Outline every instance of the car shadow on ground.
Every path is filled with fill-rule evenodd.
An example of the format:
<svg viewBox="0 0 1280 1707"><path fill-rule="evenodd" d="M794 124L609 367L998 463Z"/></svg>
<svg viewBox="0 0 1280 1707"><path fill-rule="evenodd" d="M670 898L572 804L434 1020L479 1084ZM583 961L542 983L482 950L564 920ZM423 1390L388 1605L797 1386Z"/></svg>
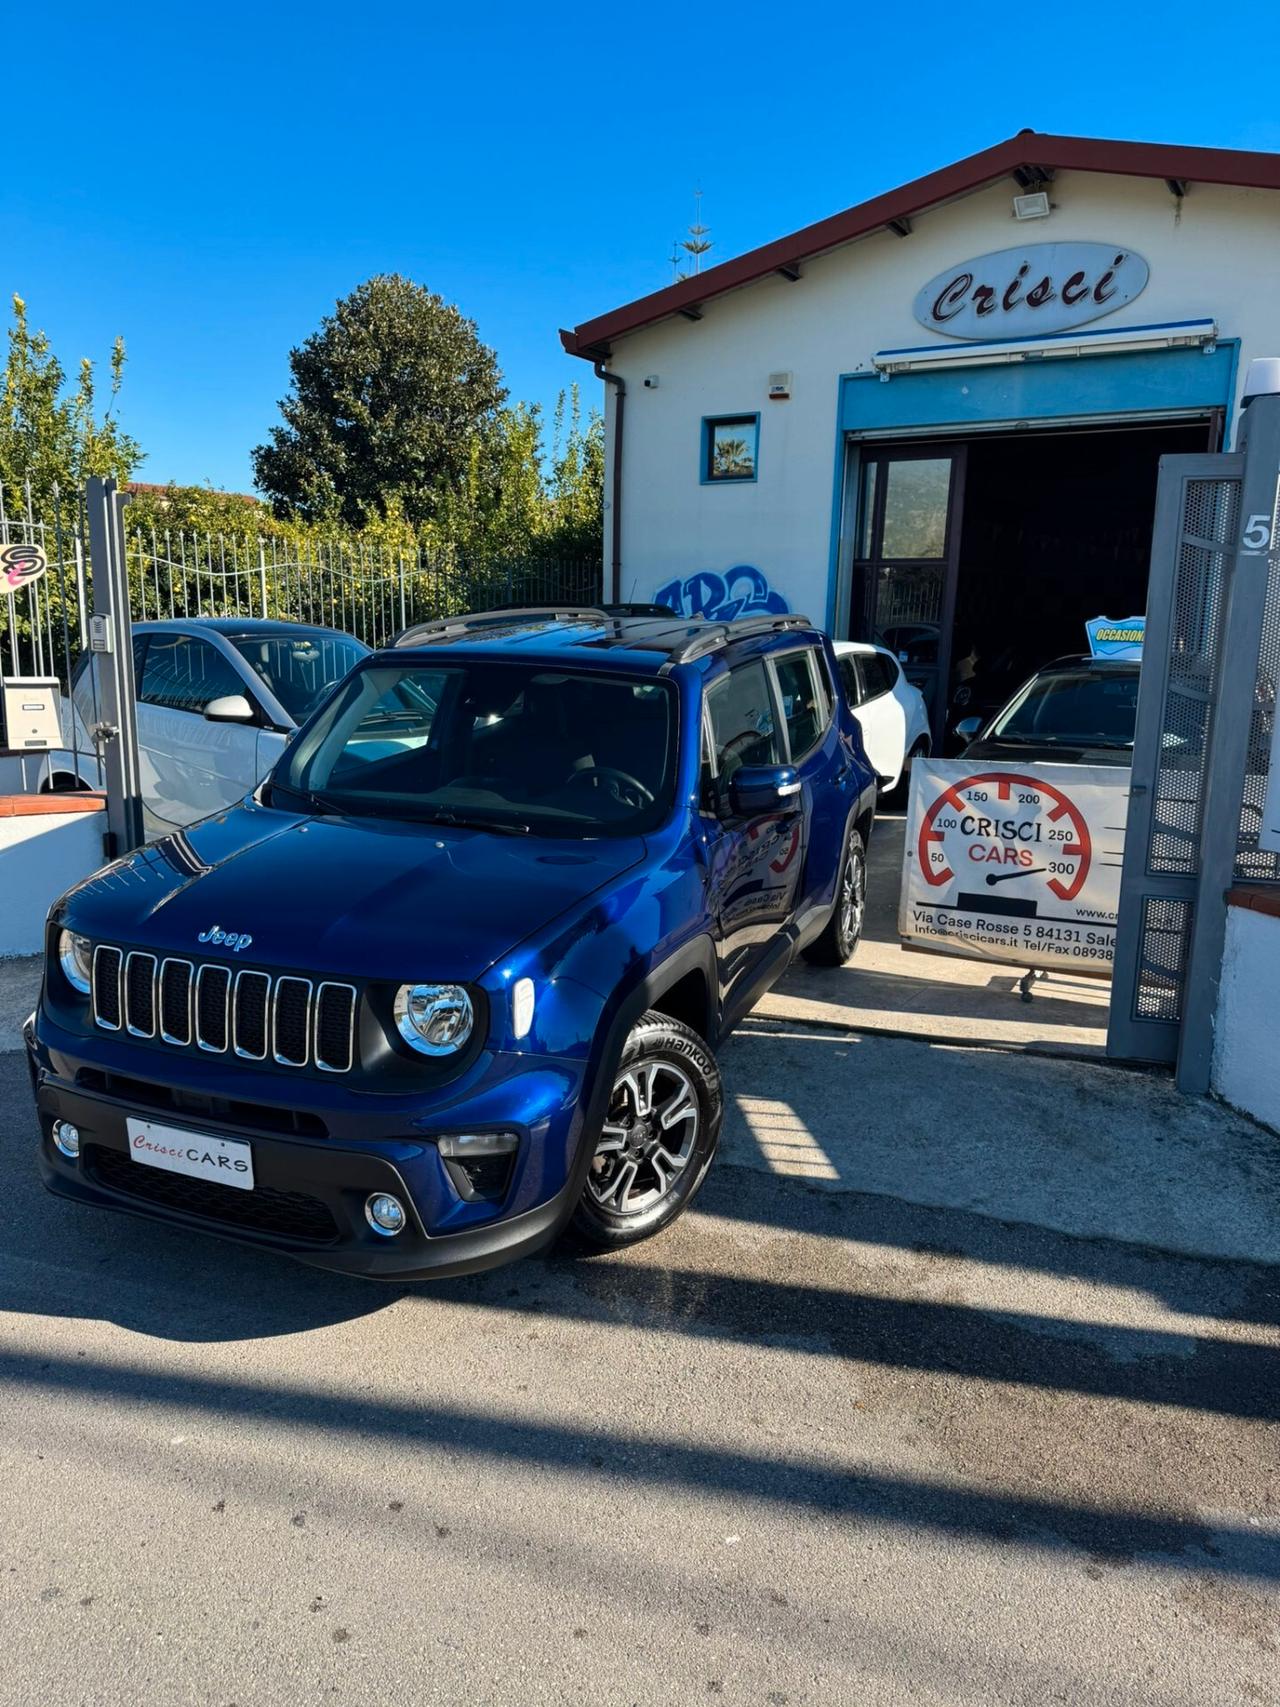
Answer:
<svg viewBox="0 0 1280 1707"><path fill-rule="evenodd" d="M1280 1416L1280 1351L1240 1323L1275 1322L1279 1271L1264 1265L1206 1261L1066 1235L855 1191L827 1191L726 1161L714 1168L694 1212L658 1239L628 1252L588 1257L567 1244L510 1268L430 1285L384 1286L305 1268L267 1252L67 1203L44 1194L33 1169L31 1121L12 1095L0 1102L0 1166L8 1183L0 1261L0 1311L108 1321L154 1342L254 1341L351 1322L395 1306L414 1342L429 1343L435 1310L490 1313L513 1333L554 1318L562 1332L583 1324L629 1335L709 1339L767 1357L776 1347L813 1361L824 1382L864 1382L871 1371L905 1371L908 1381L958 1382L979 1406L1010 1390L1046 1395L1084 1418L1100 1400L1147 1407L1149 1448L1158 1455L1161 1434L1221 1418L1256 1427ZM694 1446L664 1437L657 1418L627 1441L627 1475L667 1488L696 1488L924 1530L1078 1550L1093 1559L1124 1562L1143 1555L1241 1580L1280 1581L1280 1545L1246 1525L1049 1492L1000 1491L836 1464L807 1447L803 1429L779 1452L715 1443ZM0 1387L64 1396L93 1394L143 1408L180 1405L283 1424L338 1441L348 1432L485 1462L591 1475L615 1446L592 1426L444 1402L428 1375L402 1402L273 1381L268 1373L196 1374L186 1365L61 1355L44 1346L0 1354ZM1198 1321L1157 1327L1059 1316L1030 1304L995 1310L925 1293L927 1266L969 1261L1145 1292ZM853 1246L878 1248L898 1270L891 1287ZM1089 1287L1073 1301L1088 1314ZM0 1060L0 1083L16 1060Z"/></svg>
<svg viewBox="0 0 1280 1707"><path fill-rule="evenodd" d="M713 1490L719 1496L841 1519L1032 1548L1072 1549L1097 1564L1130 1565L1139 1557L1188 1570L1211 1570L1215 1577L1265 1583L1280 1581L1280 1546L1273 1535L1248 1525L1041 1493L1014 1493L841 1464L799 1440L779 1453L674 1439L657 1418L626 1436L627 1480L664 1490ZM416 1393L399 1400L305 1388L248 1378L15 1352L0 1361L6 1385L58 1402L106 1397L140 1415L173 1409L287 1429L294 1440L312 1437L331 1455L345 1440L386 1443L433 1461L440 1452L464 1462L588 1478L616 1460L619 1440L611 1430L433 1400Z"/></svg>

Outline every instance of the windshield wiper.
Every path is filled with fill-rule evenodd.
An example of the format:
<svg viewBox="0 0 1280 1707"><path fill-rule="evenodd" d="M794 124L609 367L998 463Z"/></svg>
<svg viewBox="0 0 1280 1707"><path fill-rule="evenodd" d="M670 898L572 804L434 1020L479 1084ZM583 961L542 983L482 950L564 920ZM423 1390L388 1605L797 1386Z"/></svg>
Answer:
<svg viewBox="0 0 1280 1707"><path fill-rule="evenodd" d="M273 805L278 790L293 796L307 807L321 812L339 816L357 816L361 814L348 802L340 801L312 788L300 788L293 785L272 783L271 794Z"/></svg>
<svg viewBox="0 0 1280 1707"><path fill-rule="evenodd" d="M527 835L531 833L531 826L522 822L490 819L460 814L446 807L412 814L427 823L440 823L448 826L475 829L510 835Z"/></svg>

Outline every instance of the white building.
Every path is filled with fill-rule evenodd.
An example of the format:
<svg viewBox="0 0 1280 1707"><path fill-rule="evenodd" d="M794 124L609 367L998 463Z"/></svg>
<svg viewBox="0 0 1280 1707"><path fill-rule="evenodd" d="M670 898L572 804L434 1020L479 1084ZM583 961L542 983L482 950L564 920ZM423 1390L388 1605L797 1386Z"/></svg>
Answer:
<svg viewBox="0 0 1280 1707"><path fill-rule="evenodd" d="M1023 134L993 148L561 334L567 350L592 361L607 383L606 563L615 597L725 616L762 609L802 610L840 635L885 637L929 696L937 735L951 719L999 702L1032 666L1057 653L1085 650L1084 620L1143 612L1158 456L1229 444L1247 359L1280 348L1280 156Z"/></svg>

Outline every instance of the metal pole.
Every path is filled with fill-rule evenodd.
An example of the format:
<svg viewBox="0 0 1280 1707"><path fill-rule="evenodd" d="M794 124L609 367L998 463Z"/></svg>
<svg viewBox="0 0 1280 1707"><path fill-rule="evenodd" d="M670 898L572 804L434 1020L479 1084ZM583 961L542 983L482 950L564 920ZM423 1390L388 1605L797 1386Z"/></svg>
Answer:
<svg viewBox="0 0 1280 1707"><path fill-rule="evenodd" d="M264 620L268 615L268 585L264 542L260 537L258 542L259 560L259 575L261 615Z"/></svg>
<svg viewBox="0 0 1280 1707"><path fill-rule="evenodd" d="M129 595L123 522L123 499L113 479L93 478L86 483L85 495L93 576L94 610L90 644L99 654L102 689L101 720L96 730L106 778L108 831L104 850L113 858L141 846L144 838Z"/></svg>
<svg viewBox="0 0 1280 1707"><path fill-rule="evenodd" d="M1239 518L1240 531L1228 586L1217 670L1217 693L1205 758L1200 866L1185 984L1185 1000L1177 1067L1177 1087L1192 1094L1205 1094L1211 1082L1214 1028L1226 931L1226 891L1234 881L1259 659L1271 561L1277 549L1277 518L1280 507L1280 396L1258 396L1246 412L1237 441L1245 456Z"/></svg>

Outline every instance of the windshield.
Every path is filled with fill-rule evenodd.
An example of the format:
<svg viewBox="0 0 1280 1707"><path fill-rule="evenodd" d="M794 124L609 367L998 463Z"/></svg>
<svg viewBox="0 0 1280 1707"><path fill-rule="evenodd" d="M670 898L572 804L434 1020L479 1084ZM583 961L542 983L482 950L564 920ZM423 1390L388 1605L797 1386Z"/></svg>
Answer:
<svg viewBox="0 0 1280 1707"><path fill-rule="evenodd" d="M284 632L228 637L254 673L273 694L296 724L302 724L331 686L342 679L370 649L351 637L336 633L304 634Z"/></svg>
<svg viewBox="0 0 1280 1707"><path fill-rule="evenodd" d="M998 717L983 739L1105 747L1129 747L1133 746L1139 679L1137 670L1112 673L1083 668L1072 671L1064 670L1035 677Z"/></svg>
<svg viewBox="0 0 1280 1707"><path fill-rule="evenodd" d="M478 826L501 832L567 837L633 834L655 827L670 811L674 790L676 697L667 682L484 660L408 666L381 664L356 672L279 763L270 782L271 804L306 804L316 811Z"/></svg>

